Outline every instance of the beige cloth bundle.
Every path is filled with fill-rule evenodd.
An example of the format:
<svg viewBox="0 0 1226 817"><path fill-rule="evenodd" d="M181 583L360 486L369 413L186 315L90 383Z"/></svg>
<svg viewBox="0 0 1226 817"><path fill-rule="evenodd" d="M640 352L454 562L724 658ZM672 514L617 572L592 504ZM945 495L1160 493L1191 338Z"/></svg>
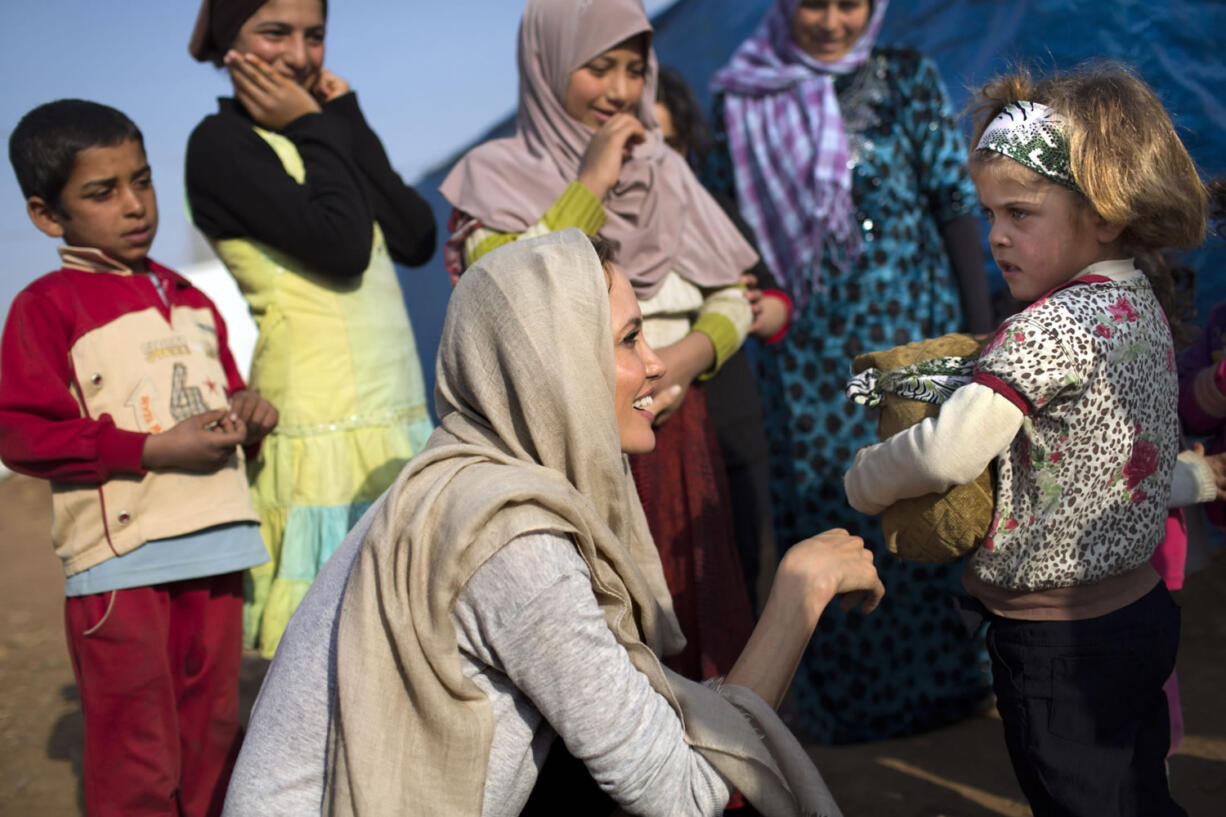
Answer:
<svg viewBox="0 0 1226 817"><path fill-rule="evenodd" d="M885 543L889 550L904 559L928 562L950 561L969 554L988 532L994 507L994 492L990 466L972 483L954 487L946 492L899 500L882 513L881 519ZM923 340L886 350L858 355L853 362L853 371L857 374L870 368L877 368L883 372L942 357L970 357L979 354L981 343L969 335L952 332L939 338ZM928 417L936 417L940 410L940 405L905 398L887 392L881 406L878 426L880 439L884 440Z"/></svg>
<svg viewBox="0 0 1226 817"><path fill-rule="evenodd" d="M572 229L498 249L476 263L460 280L449 305L438 354L436 400L440 426L388 493L359 553L345 590L337 634L337 711L331 729L324 813L330 815L444 814L465 817L480 816L493 721L488 699L462 671L450 609L463 586L486 559L522 533L548 530L569 534L591 573L592 587L614 637L682 719L686 740L765 815L841 815L809 756L764 701L747 689L727 685L718 692L669 672L657 658L684 646L660 564L620 444L614 402L613 339L605 277L587 236Z"/></svg>

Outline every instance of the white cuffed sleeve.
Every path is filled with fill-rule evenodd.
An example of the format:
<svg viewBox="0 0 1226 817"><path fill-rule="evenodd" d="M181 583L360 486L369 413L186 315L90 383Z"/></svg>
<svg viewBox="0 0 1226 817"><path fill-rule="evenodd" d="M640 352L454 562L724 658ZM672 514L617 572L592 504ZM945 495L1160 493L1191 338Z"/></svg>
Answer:
<svg viewBox="0 0 1226 817"><path fill-rule="evenodd" d="M958 389L942 407L938 417L928 418L880 443L861 449L843 480L850 505L863 513L878 514L900 499L947 491L951 486L971 483L1001 453L1006 450L1022 425L1024 414L1012 401L986 386L973 383Z"/></svg>

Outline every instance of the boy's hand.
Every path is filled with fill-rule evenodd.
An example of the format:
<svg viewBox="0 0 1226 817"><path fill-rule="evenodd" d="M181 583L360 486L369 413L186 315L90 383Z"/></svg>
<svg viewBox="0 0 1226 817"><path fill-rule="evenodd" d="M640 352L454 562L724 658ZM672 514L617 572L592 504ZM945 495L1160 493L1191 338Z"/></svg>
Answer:
<svg viewBox="0 0 1226 817"><path fill-rule="evenodd" d="M246 426L247 436L243 442L244 446L255 445L276 427L279 417L277 409L268 401L252 390L245 390L234 393L230 401L230 420L240 421Z"/></svg>
<svg viewBox="0 0 1226 817"><path fill-rule="evenodd" d="M229 409L222 408L192 416L163 433L150 435L146 438L142 454L142 466L149 470L178 469L201 474L213 473L227 464L236 447L248 436L244 422L232 418Z"/></svg>
<svg viewBox="0 0 1226 817"><path fill-rule="evenodd" d="M303 115L320 111L319 103L310 92L289 78L281 75L267 63L254 54L241 54L231 49L224 58L233 83L235 96L257 124L270 130L279 131Z"/></svg>

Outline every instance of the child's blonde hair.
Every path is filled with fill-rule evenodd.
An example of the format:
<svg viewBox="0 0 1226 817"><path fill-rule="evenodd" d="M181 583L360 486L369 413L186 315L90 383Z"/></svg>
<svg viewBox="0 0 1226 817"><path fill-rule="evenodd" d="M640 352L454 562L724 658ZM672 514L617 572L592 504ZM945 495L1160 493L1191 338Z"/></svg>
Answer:
<svg viewBox="0 0 1226 817"><path fill-rule="evenodd" d="M971 146L977 146L986 128L1009 103L1026 101L1044 104L1065 118L1070 151L1070 168L1075 183L1091 207L1108 223L1124 225L1120 242L1134 254L1169 247L1195 247L1205 239L1207 195L1194 164L1176 133L1170 117L1152 90L1129 69L1119 63L1097 62L1035 81L1024 66L988 82L979 90L974 104L975 131ZM1006 158L1001 153L971 148L971 168Z"/></svg>

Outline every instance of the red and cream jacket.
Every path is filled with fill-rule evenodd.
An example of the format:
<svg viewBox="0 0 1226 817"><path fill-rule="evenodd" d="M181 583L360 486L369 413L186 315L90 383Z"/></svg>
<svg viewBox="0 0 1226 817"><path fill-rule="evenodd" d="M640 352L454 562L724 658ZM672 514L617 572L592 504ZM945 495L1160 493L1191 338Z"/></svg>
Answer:
<svg viewBox="0 0 1226 817"><path fill-rule="evenodd" d="M251 505L240 450L221 470L205 476L178 471L148 472L140 466L145 439L197 413L226 406L230 395L246 387L228 348L224 322L209 298L178 274L149 260L150 275L136 274L97 250L62 246L63 268L31 283L13 300L0 344L0 457L13 470L52 481L53 503L52 542L68 576L139 547L147 541L185 534L223 523L259 520Z"/></svg>

